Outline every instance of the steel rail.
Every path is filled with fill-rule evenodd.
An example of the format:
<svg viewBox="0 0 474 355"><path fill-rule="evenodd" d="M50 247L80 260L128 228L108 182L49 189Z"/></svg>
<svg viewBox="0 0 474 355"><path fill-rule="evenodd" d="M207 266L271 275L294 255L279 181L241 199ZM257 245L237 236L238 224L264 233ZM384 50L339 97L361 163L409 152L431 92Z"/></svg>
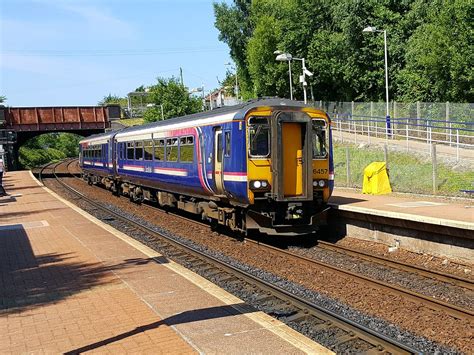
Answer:
<svg viewBox="0 0 474 355"><path fill-rule="evenodd" d="M444 312L458 319L466 319L473 321L474 313L473 311L432 298L398 286L382 281L378 280L359 274L306 257L278 248L250 239L246 239L246 242L252 243L257 246L273 252L276 254L284 255L300 262L303 262L313 266L316 265L328 269L345 276L350 276L356 279L359 279L366 283L381 289L389 291L410 299L414 301L419 302L431 309Z"/></svg>
<svg viewBox="0 0 474 355"><path fill-rule="evenodd" d="M111 215L116 218L134 226L137 229L145 233L156 237L200 259L232 274L240 280L244 280L251 284L258 285L259 289L268 290L269 293L288 301L299 310L296 314L290 317L293 322L299 319L304 319L311 315L323 320L323 326L327 328L335 326L345 331L345 334L337 344L338 345L357 339L361 339L374 347L367 353L417 354L421 353L413 348L387 336L355 322L336 313L295 295L275 285L269 283L249 273L227 264L211 256L205 254L167 236L153 230L94 201L67 184L56 176L56 180L67 190L73 193L91 205Z"/></svg>
<svg viewBox="0 0 474 355"><path fill-rule="evenodd" d="M425 268L414 265L410 265L405 263L387 258L383 256L369 254L365 252L356 250L343 246L323 241L318 241L318 246L322 249L330 250L338 253L352 256L372 262L398 269L404 271L410 272L440 281L456 285L470 290L474 290L474 282L468 279L455 275L447 274L434 270L429 270Z"/></svg>

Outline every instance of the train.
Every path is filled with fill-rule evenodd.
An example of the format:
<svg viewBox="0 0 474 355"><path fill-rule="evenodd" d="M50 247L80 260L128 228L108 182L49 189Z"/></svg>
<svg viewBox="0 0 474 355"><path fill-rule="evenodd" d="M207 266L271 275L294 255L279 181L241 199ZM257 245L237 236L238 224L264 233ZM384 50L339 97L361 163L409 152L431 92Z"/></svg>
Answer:
<svg viewBox="0 0 474 355"><path fill-rule="evenodd" d="M145 201L159 204L162 208L176 208L195 214L217 226L222 225L246 235L256 232L268 235L293 236L314 233L322 226L327 225L328 203L334 184L334 171L331 126L330 118L325 112L299 102L280 98L268 98L247 101L241 104L104 133L84 138L79 143L79 161L84 179L90 184L102 185L116 195L123 195L138 203Z"/></svg>

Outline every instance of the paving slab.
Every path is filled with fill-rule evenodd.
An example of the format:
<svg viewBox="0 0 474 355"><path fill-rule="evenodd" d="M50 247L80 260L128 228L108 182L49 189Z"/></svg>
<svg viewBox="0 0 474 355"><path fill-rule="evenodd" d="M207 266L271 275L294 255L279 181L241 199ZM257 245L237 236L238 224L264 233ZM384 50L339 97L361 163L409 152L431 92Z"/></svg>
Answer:
<svg viewBox="0 0 474 355"><path fill-rule="evenodd" d="M96 219L37 183L29 172L8 172L4 180L10 195L0 199L0 335L0 353L73 353L77 352L118 353L231 353L235 354L260 353L332 353L326 349L264 313L252 310L239 299L135 240Z"/></svg>

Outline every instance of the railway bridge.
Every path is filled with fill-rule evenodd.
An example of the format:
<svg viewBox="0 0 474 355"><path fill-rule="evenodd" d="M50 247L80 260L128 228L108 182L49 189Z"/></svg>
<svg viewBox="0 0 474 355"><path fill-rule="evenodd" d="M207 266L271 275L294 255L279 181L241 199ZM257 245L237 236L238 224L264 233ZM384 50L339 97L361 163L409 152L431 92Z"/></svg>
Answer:
<svg viewBox="0 0 474 355"><path fill-rule="evenodd" d="M111 121L120 119L120 112L121 110L119 105L109 105L107 106L78 106L56 107L0 107L0 156L4 156L9 170L15 170L19 168L18 155L19 148L28 140L45 133L60 132L74 133L82 136L86 136L97 133L101 133L111 127Z"/></svg>

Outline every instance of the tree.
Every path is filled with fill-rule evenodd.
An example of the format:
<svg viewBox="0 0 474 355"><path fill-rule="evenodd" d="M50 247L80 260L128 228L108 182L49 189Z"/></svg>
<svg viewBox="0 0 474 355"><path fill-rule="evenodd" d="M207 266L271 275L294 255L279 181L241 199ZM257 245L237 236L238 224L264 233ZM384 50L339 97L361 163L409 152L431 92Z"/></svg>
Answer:
<svg viewBox="0 0 474 355"><path fill-rule="evenodd" d="M7 99L7 97L3 95L0 95L0 104L5 102Z"/></svg>
<svg viewBox="0 0 474 355"><path fill-rule="evenodd" d="M247 43L253 32L253 26L250 17L251 0L234 0L234 5L230 6L226 3L214 3L215 22L215 26L219 31L219 40L228 44L230 51L230 55L237 67L237 72L240 83L239 83L241 94L245 100L253 96L253 90L246 61L247 57L246 51Z"/></svg>
<svg viewBox="0 0 474 355"><path fill-rule="evenodd" d="M430 6L422 9L426 12L426 21L418 26L408 41L406 53L406 67L400 71L397 78L400 83L399 93L402 99L410 101L435 101L474 102L474 59L473 38L474 34L472 16L474 4L470 1L464 0L437 0L432 2Z"/></svg>
<svg viewBox="0 0 474 355"><path fill-rule="evenodd" d="M144 114L144 120L147 122L152 122L161 120L161 106L162 104L164 117L166 119L194 113L201 111L202 105L201 99L189 95L186 89L177 78L173 77L168 79L162 78L157 78L157 84L153 85L149 87L149 94L148 101L154 104L154 107L149 108Z"/></svg>
<svg viewBox="0 0 474 355"><path fill-rule="evenodd" d="M69 133L47 133L28 140L19 150L19 160L21 165L25 168L31 168L54 161L64 159L67 157L77 157L79 153L79 141L82 137Z"/></svg>
<svg viewBox="0 0 474 355"><path fill-rule="evenodd" d="M103 106L105 106L111 104L117 104L123 107L127 106L127 99L114 94L109 93L108 95L104 96L102 100L98 102L98 105Z"/></svg>
<svg viewBox="0 0 474 355"><path fill-rule="evenodd" d="M315 74L308 84L314 87L316 98L341 101L358 100L370 101L385 100L384 40L382 33L362 33L363 29L370 25L387 31L389 86L391 99L399 100L464 101L473 101L474 53L472 42L474 22L472 16L474 3L470 0L402 0L396 1L356 0L266 0L240 1L234 0L233 4L215 4L216 27L219 31L219 39L228 44L231 56L237 64L244 97L277 95L289 97L287 66L276 62L272 52L278 49L306 59L306 67ZM293 82L298 83L301 65L298 61L292 61ZM295 84L295 98L302 98L301 85Z"/></svg>

